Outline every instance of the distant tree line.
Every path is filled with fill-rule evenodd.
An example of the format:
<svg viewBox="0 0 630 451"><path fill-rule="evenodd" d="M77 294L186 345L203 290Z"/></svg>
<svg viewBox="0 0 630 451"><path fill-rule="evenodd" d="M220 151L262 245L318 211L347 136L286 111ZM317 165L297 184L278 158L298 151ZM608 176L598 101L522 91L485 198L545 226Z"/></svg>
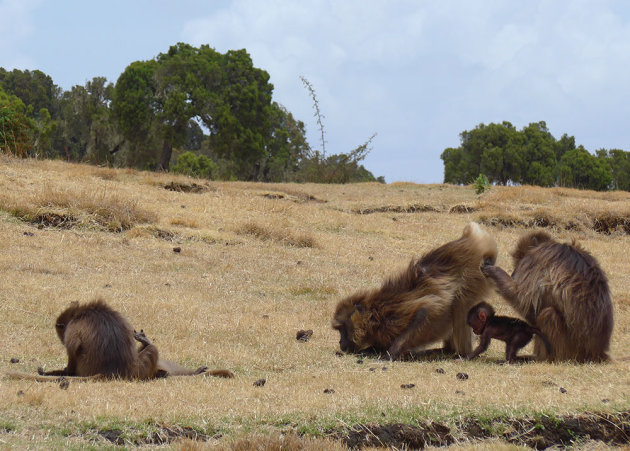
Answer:
<svg viewBox="0 0 630 451"><path fill-rule="evenodd" d="M268 72L254 66L246 50L231 50L223 54L204 44L198 48L179 42L151 60L131 62L114 84L101 77L95 77L83 86L77 85L67 92L55 85L51 77L38 70L0 70L0 152L25 157L56 158L102 165L177 172L211 179L345 183L377 180L360 162L368 152L362 146L344 153L330 155L311 148L305 137L305 124L272 99L273 89Z"/></svg>
<svg viewBox="0 0 630 451"><path fill-rule="evenodd" d="M519 184L571 187L598 190L630 190L630 152L617 149L599 149L594 156L581 145L575 146L575 137L564 134L557 140L551 135L544 121L532 123L518 130L510 123L505 121L501 123L480 124L472 130L460 133L461 144L458 148L446 148L441 155L444 165L444 183L467 184L471 183L481 174L485 175L490 183L502 185Z"/></svg>

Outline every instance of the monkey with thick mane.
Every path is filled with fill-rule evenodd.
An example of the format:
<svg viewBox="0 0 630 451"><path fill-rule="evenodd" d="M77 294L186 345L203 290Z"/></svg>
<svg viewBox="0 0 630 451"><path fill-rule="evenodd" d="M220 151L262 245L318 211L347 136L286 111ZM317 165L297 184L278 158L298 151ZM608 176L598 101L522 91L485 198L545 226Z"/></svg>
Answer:
<svg viewBox="0 0 630 451"><path fill-rule="evenodd" d="M58 316L55 324L56 332L67 351L68 363L64 369L51 371L38 370L39 376L11 372L8 376L41 380L53 380L60 376L84 378L115 378L145 380L160 377L204 374L222 377L234 377L230 370L207 370L206 366L193 370L185 368L173 362L160 359L157 347L150 342L143 331L136 332L128 321L118 312L112 309L100 298L89 303L81 305L75 302ZM140 349L135 345L136 340L141 344Z"/></svg>
<svg viewBox="0 0 630 451"><path fill-rule="evenodd" d="M482 272L495 283L498 293L526 319L528 323L540 329L553 345L549 353L540 338L535 337L534 352L538 359L552 361L573 360L579 362L600 362L608 359L607 353L613 328L613 308L607 278L596 259L579 245L556 242L549 234L539 231L522 236L512 254L514 269L511 277L499 267L488 265L482 266Z"/></svg>
<svg viewBox="0 0 630 451"><path fill-rule="evenodd" d="M472 351L471 330L466 323L467 314L470 308L484 297L492 288L479 269L483 262L495 264L497 253L495 240L475 223L470 223L464 228L462 236L431 251L419 259L411 261L407 269L385 281L380 288L359 292L349 296L339 302L334 313L332 327L340 333L341 351L355 353L371 350L381 353L392 359L399 358L403 353L436 341L444 340L446 350L465 356Z"/></svg>

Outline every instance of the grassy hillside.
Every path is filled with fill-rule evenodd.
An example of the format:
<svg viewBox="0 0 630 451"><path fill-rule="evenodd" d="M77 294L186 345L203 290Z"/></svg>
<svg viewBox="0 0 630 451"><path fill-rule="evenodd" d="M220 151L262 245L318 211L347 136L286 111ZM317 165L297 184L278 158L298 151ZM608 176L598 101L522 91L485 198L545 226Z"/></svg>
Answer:
<svg viewBox="0 0 630 451"><path fill-rule="evenodd" d="M407 184L309 185L206 182L172 175L108 169L58 162L0 158L0 314L4 320L0 335L0 372L63 368L66 354L54 331L54 318L71 302L102 297L154 341L163 357L191 367L231 368L235 379L177 378L147 382L72 382L66 391L57 384L0 379L0 445L54 447L165 443L178 447L222 446L242 449L262 442L274 446L318 448L343 446L335 439L352 437L352 430L376 437L374 427L401 423L432 434L427 444L467 443L478 437L533 444L555 425L566 430L567 419L588 418L627 439L630 432L630 350L630 194L524 187L495 187L478 197L470 187ZM511 271L510 250L523 231L542 226L560 240L577 240L597 258L609 277L614 299L615 326L611 347L612 363L597 365L547 364L500 365L505 348L497 342L477 361L388 362L337 354L338 334L329 327L333 308L344 295L379 284L386 276L406 266L410 258L458 237L468 221L479 221L495 238L499 247L498 265ZM497 295L489 299L501 314L516 315ZM297 330L313 329L309 342L296 341ZM586 440L574 426L574 441ZM455 376L461 371L470 375L464 382ZM260 388L252 384L263 377L267 383Z"/></svg>

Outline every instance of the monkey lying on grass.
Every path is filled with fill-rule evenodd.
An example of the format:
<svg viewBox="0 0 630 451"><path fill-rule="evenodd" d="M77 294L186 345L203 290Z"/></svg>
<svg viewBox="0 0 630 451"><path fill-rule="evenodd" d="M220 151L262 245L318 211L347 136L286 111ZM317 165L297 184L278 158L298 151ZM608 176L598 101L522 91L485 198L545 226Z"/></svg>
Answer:
<svg viewBox="0 0 630 451"><path fill-rule="evenodd" d="M136 332L128 321L118 312L111 309L101 298L83 305L75 302L60 314L55 325L57 333L68 353L68 363L65 369L46 372L38 368L39 376L22 373L7 373L11 377L41 381L56 380L61 376L89 379L113 378L142 380L171 376L196 375L200 374L231 378L233 374L228 370L209 370L204 366L194 370L185 368L173 362L160 359L157 347L150 342L143 331ZM135 341L141 342L141 347L137 349Z"/></svg>
<svg viewBox="0 0 630 451"><path fill-rule="evenodd" d="M480 342L478 346L466 359L473 359L487 350L492 338L503 340L506 344L506 358L507 362L511 363L515 361L517 352L531 341L535 333L543 342L549 355L551 352L551 346L546 337L542 334L540 330L519 319L505 316L496 316L494 308L489 304L485 302L480 302L469 311L467 319L467 324L472 327L474 333L481 336Z"/></svg>

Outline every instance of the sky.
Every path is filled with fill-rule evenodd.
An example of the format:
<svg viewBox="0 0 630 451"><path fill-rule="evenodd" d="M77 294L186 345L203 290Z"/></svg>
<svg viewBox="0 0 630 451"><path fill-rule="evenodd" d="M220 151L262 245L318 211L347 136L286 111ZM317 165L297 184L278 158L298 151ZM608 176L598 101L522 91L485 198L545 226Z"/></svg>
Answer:
<svg viewBox="0 0 630 451"><path fill-rule="evenodd" d="M0 0L0 68L38 69L51 76L54 82L65 90L102 75L114 83L130 62L151 59L179 41L198 46L205 43L221 52L246 48L256 66L269 72L275 99L306 124L307 136L312 148L322 149L311 98L299 78L304 75L314 87L323 116L327 154L350 151L376 133L370 153L362 164L376 176L384 176L387 182L442 183L443 175L442 150L460 145L459 134L482 123L509 121L519 129L532 122L544 121L556 139L566 132L592 152L601 148L630 149L630 2L599 0L529 0L521 3L510 0L299 0L177 0L111 0L104 2L60 0Z"/></svg>

